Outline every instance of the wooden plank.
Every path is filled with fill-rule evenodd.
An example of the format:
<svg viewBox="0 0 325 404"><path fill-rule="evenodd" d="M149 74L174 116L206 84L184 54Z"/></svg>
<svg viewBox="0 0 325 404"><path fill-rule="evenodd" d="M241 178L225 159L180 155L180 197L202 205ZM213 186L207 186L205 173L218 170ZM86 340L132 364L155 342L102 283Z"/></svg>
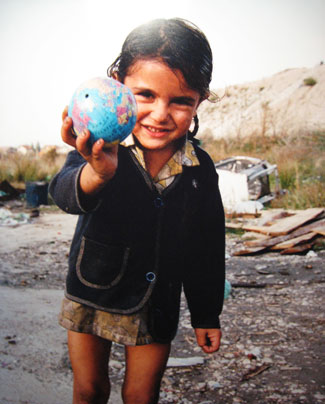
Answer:
<svg viewBox="0 0 325 404"><path fill-rule="evenodd" d="M226 228L233 229L243 229L243 224L241 223L236 223L226 222L225 225Z"/></svg>
<svg viewBox="0 0 325 404"><path fill-rule="evenodd" d="M287 235L267 238L268 239L260 240L247 241L243 244L248 247L270 247L277 244L296 237L301 236L310 232L311 231L318 233L317 229L322 230L320 229L325 229L325 219L321 219L312 223L308 225L303 226L292 232Z"/></svg>
<svg viewBox="0 0 325 404"><path fill-rule="evenodd" d="M316 236L317 236L317 233L313 232L311 232L306 234L305 234L288 240L277 244L271 247L271 250L284 250L295 246L299 244L303 243L312 239Z"/></svg>
<svg viewBox="0 0 325 404"><path fill-rule="evenodd" d="M244 248L234 252L233 255L235 256L248 255L255 254L264 250L265 250L265 247L254 247L250 248Z"/></svg>
<svg viewBox="0 0 325 404"><path fill-rule="evenodd" d="M313 230L314 232L319 234L325 236L325 224L321 225L319 225L314 228Z"/></svg>
<svg viewBox="0 0 325 404"><path fill-rule="evenodd" d="M260 226L254 225L244 224L241 228L246 231L250 231L264 234L268 235L268 233L267 229L268 229L272 226Z"/></svg>
<svg viewBox="0 0 325 404"><path fill-rule="evenodd" d="M278 223L274 225L268 230L268 234L273 236L277 236L287 234L301 226L307 222L314 219L321 214L325 210L322 208L310 208L312 209L307 209L298 213L297 214L283 219Z"/></svg>
<svg viewBox="0 0 325 404"><path fill-rule="evenodd" d="M295 254L300 253L307 251L311 249L314 243L312 242L310 243L303 244L296 246L295 246L291 248L286 249L280 252L281 255L291 254Z"/></svg>
<svg viewBox="0 0 325 404"><path fill-rule="evenodd" d="M242 227L245 230L260 232L272 236L276 236L285 235L291 232L304 224L309 221L314 219L318 216L324 212L324 208L311 208L299 212L294 215L285 218L278 221L274 225L270 226L252 226L246 225Z"/></svg>

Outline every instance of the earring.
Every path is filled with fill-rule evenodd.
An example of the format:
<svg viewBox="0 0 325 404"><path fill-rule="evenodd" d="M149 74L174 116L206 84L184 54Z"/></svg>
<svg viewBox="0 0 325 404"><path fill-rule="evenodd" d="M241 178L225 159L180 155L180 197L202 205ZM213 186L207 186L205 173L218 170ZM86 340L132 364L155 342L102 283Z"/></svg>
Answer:
<svg viewBox="0 0 325 404"><path fill-rule="evenodd" d="M193 139L196 135L198 131L199 127L199 120L196 114L193 118L194 122L194 127L192 131L189 131L189 137L192 141Z"/></svg>

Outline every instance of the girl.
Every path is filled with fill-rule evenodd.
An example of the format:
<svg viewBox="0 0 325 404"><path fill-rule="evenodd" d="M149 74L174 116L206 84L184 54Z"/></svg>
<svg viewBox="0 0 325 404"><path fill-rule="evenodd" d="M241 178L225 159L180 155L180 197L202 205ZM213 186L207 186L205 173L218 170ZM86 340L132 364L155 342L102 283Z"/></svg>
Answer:
<svg viewBox="0 0 325 404"><path fill-rule="evenodd" d="M109 75L122 82L132 90L137 101L138 117L133 133L123 144L106 149L101 138L91 148L88 142L90 134L87 130L77 138L73 135L71 118L67 117L67 110L63 112L62 140L76 149L70 153L64 166L51 182L50 191L58 206L69 213L80 215L71 246L65 296L60 317L60 324L68 329L68 347L74 375L73 404L107 403L110 390L108 364L112 340L125 345L126 368L122 394L124 404L152 404L158 402L160 385L178 323L181 288L184 288L198 345L208 354L219 349L221 334L219 320L223 302L224 274L224 216L214 164L206 153L198 147L193 139L198 127L196 112L200 103L208 98L212 69L212 54L207 39L197 27L181 19L160 19L141 26L130 33L123 45L121 53L109 69ZM189 131L193 118L195 122L194 132Z"/></svg>

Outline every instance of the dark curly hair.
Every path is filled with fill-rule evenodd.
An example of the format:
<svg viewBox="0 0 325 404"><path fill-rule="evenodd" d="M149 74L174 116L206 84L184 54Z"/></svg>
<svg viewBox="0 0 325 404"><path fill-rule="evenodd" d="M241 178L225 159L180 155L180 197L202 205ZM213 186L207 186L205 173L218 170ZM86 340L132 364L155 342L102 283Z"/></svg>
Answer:
<svg viewBox="0 0 325 404"><path fill-rule="evenodd" d="M208 40L200 29L188 21L178 18L171 19L157 19L136 28L128 35L122 47L121 53L108 69L108 75L112 77L116 77L123 83L129 70L138 60L145 59L162 59L171 69L181 71L188 86L199 93L202 100L210 97L210 91L209 87L212 75L212 68L213 64L212 53Z"/></svg>

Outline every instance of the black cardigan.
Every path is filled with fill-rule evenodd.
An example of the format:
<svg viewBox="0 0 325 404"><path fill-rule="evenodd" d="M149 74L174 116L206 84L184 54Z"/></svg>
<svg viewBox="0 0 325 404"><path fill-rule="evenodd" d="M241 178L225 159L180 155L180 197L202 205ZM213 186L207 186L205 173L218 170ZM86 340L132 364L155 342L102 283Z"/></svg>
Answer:
<svg viewBox="0 0 325 404"><path fill-rule="evenodd" d="M156 189L149 175L140 165L130 149L120 146L118 154L119 162L115 176L101 192L93 210L86 210L80 201L79 176L85 161L77 151L70 152L62 169L53 179L50 185L50 192L57 205L66 212L80 215L71 246L69 258L69 270L66 283L66 297L101 310L114 313L127 314L137 312L149 301L152 323L149 329L158 341L170 340L175 335L178 323L181 288L183 284L191 315L192 327L197 328L220 328L219 317L223 303L225 268L225 251L224 214L218 186L218 178L212 161L205 151L195 146L200 166L184 167L183 173L177 176L173 183L160 194Z"/></svg>

